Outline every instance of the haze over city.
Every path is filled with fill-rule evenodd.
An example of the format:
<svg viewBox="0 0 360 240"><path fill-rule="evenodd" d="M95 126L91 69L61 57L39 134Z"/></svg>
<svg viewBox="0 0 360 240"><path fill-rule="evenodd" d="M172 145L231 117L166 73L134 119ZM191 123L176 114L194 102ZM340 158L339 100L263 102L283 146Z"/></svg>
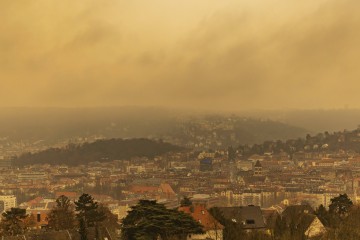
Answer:
<svg viewBox="0 0 360 240"><path fill-rule="evenodd" d="M46 0L30 1L1 0L0 5L1 30L0 41L0 106L53 107L130 106L158 106L218 110L269 109L360 108L360 97L358 93L360 72L358 66L360 51L360 16L358 12L360 2L355 0L289 1L285 0L253 1L238 0L218 1L213 0L179 1L158 0L150 1L120 1L116 0L102 1L89 0L85 1L50 1Z"/></svg>
<svg viewBox="0 0 360 240"><path fill-rule="evenodd" d="M86 0L0 0L0 240L26 239L31 240L312 240L360 240L360 93L360 25L360 0Z"/></svg>

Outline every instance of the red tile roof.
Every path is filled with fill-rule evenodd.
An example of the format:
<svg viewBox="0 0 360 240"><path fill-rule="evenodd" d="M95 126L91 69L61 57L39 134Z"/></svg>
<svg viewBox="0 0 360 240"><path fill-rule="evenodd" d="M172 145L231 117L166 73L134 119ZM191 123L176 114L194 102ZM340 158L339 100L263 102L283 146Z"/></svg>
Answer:
<svg viewBox="0 0 360 240"><path fill-rule="evenodd" d="M196 206L192 206L180 207L178 210L189 214L197 221L203 226L205 231L212 230L220 230L224 229L224 226L219 223L207 210L203 205L194 205Z"/></svg>

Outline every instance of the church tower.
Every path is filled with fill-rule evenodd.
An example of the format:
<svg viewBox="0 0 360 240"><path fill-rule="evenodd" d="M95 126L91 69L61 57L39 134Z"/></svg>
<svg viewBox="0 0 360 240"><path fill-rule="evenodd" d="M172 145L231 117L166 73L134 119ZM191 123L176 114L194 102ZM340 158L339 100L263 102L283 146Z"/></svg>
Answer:
<svg viewBox="0 0 360 240"><path fill-rule="evenodd" d="M259 160L257 160L256 164L255 162L254 171L254 176L263 176L263 173L262 166Z"/></svg>

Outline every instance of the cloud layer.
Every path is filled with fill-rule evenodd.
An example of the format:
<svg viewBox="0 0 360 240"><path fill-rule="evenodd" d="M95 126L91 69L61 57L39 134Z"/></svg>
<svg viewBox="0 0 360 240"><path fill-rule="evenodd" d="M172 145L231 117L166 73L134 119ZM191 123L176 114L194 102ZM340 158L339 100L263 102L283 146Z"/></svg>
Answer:
<svg viewBox="0 0 360 240"><path fill-rule="evenodd" d="M36 1L16 0L1 0L0 5L0 84L0 106L91 106L124 105L158 105L172 107L184 107L233 110L257 108L265 109L278 108L309 108L360 107L360 95L356 93L360 86L360 46L360 16L358 12L360 2L356 0L291 1L287 0L236 0L220 1L212 0L182 1L163 0L141 1L109 0L105 1L87 0L76 1L66 0L58 1L40 0Z"/></svg>

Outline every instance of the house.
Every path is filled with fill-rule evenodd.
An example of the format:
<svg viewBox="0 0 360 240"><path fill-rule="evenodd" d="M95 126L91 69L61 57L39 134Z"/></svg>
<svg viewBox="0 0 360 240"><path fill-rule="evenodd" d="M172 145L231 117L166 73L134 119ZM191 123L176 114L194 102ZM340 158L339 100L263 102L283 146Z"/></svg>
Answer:
<svg viewBox="0 0 360 240"><path fill-rule="evenodd" d="M220 207L218 208L219 210L222 214L225 219L234 223L241 225L243 229L249 232L256 230L261 230L265 231L266 227L262 213L261 208L258 206L248 205L250 206L230 207Z"/></svg>
<svg viewBox="0 0 360 240"><path fill-rule="evenodd" d="M304 235L308 237L308 238L312 238L322 234L326 232L326 228L324 226L318 218L314 213L314 210L308 205L293 205L287 207L282 214L282 218L285 219L287 226L294 225L295 225L297 229L302 229Z"/></svg>
<svg viewBox="0 0 360 240"><path fill-rule="evenodd" d="M209 240L222 240L223 238L223 232L224 226L219 223L207 210L204 204L196 204L195 205L189 206L180 207L178 210L186 213L189 214L197 221L203 226L204 234L189 234L187 238L187 240L200 240L204 239Z"/></svg>
<svg viewBox="0 0 360 240"><path fill-rule="evenodd" d="M53 208L56 204L55 199L45 199L41 197L37 197L37 198L31 200L20 205L21 208L26 209L26 213L33 216L35 222L34 227L35 228L41 228L47 226L48 222L48 215Z"/></svg>

